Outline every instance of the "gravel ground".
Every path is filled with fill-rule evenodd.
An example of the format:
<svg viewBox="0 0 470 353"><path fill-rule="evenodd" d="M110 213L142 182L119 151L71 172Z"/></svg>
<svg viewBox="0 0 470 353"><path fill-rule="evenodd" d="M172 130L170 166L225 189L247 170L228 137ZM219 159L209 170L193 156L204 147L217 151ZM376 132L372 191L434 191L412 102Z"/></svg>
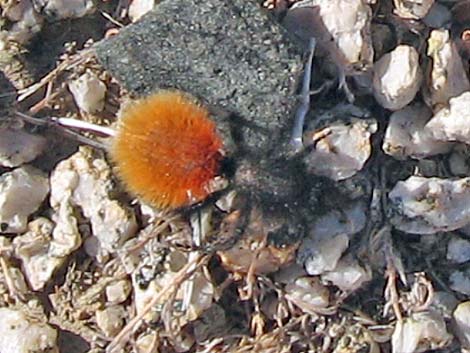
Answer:
<svg viewBox="0 0 470 353"><path fill-rule="evenodd" d="M470 350L470 80L470 1L312 0L225 1L221 0L0 1L0 338L0 352L331 352L335 353L386 352L465 352ZM142 102L159 101L162 95L186 97L182 110L198 105L209 118L210 136L219 136L223 147L215 152L205 145L218 144L195 132L198 119L153 130L151 124L127 135L131 158L137 161L132 182L125 176L123 164L113 151L132 114L149 114L149 120L162 121L165 111L177 112L177 100L170 106L141 109ZM162 201L182 185L192 185L171 179L170 188L156 196L152 177L142 193L137 185L148 171L158 181L181 171L204 170L204 198L186 186L178 206ZM214 153L199 160L191 160L193 150ZM164 172L148 165L166 165Z"/></svg>

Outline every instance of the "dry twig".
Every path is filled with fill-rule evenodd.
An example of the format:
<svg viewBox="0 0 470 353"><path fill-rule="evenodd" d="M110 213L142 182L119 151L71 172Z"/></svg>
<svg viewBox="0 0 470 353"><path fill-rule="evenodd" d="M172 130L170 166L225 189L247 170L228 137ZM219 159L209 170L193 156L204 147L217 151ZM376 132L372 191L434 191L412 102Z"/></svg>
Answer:
<svg viewBox="0 0 470 353"><path fill-rule="evenodd" d="M121 331L108 346L106 350L106 353L119 352L121 348L126 342L131 334L137 329L142 322L143 317L159 302L169 296L181 286L181 284L197 271L202 266L207 263L210 258L210 255L200 255L189 262L178 272L170 283L160 291L160 293L149 301L140 314L136 315Z"/></svg>

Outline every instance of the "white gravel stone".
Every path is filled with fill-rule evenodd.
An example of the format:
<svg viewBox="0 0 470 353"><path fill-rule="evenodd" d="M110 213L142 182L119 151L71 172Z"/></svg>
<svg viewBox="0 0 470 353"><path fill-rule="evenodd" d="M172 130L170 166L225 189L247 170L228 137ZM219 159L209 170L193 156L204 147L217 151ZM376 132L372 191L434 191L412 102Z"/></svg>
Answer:
<svg viewBox="0 0 470 353"><path fill-rule="evenodd" d="M154 351L155 346L158 344L159 338L157 333L153 331L152 332L147 334L143 334L136 339L135 345L135 349L137 353L148 353Z"/></svg>
<svg viewBox="0 0 470 353"><path fill-rule="evenodd" d="M113 183L111 179L111 169L103 159L94 157L90 150L82 147L79 151L66 160L61 161L51 174L51 194L50 203L55 212L52 218L56 224L54 231L54 237L59 237L59 232L61 238L70 239L71 242L78 243L80 238L74 208L79 207L84 217L90 221L93 236L88 240L96 246L94 248L86 247L90 252L99 259L116 250L129 238L135 234L137 226L134 214L127 209L116 200L112 199Z"/></svg>
<svg viewBox="0 0 470 353"><path fill-rule="evenodd" d="M43 152L46 145L46 139L41 136L28 133L22 130L16 130L7 128L5 129L0 129L0 165L8 168L16 167L29 162L35 159Z"/></svg>
<svg viewBox="0 0 470 353"><path fill-rule="evenodd" d="M48 325L30 317L21 311L8 308L0 308L0 338L0 352L5 353L26 353L39 352L58 353L57 340L57 331Z"/></svg>
<svg viewBox="0 0 470 353"><path fill-rule="evenodd" d="M307 273L311 275L317 275L334 269L336 266L342 254L347 248L349 244L349 236L354 234L363 229L366 223L366 211L363 203L357 202L338 210L332 210L315 221L311 228L310 232L311 236L306 237L299 248L297 257L297 261L305 266Z"/></svg>
<svg viewBox="0 0 470 353"><path fill-rule="evenodd" d="M105 101L104 102L107 86L93 73L87 70L87 72L74 81L70 82L68 86L79 109L87 113L92 114L103 110Z"/></svg>
<svg viewBox="0 0 470 353"><path fill-rule="evenodd" d="M458 96L450 99L449 103L449 107L445 107L436 113L426 125L426 129L437 139L444 141L456 141L463 142L470 145L470 123L469 125L470 117L470 92L465 92Z"/></svg>
<svg viewBox="0 0 470 353"><path fill-rule="evenodd" d="M428 45L427 54L432 60L431 72L428 84L432 106L439 104L443 105L447 104L450 98L455 97L470 89L470 84L463 63L456 46L450 37L449 30L438 29L432 31L428 40Z"/></svg>
<svg viewBox="0 0 470 353"><path fill-rule="evenodd" d="M156 3L156 1L154 0L133 0L129 6L128 15L132 22L136 22L138 20L145 14L151 10L152 10Z"/></svg>
<svg viewBox="0 0 470 353"><path fill-rule="evenodd" d="M106 287L106 300L112 304L119 304L126 301L131 291L131 285L129 281L124 279L111 284Z"/></svg>
<svg viewBox="0 0 470 353"><path fill-rule="evenodd" d="M13 233L17 233L25 231L27 227L28 216L37 210L43 202L49 191L49 185L47 177L40 171L30 166L23 166L0 176L0 232Z"/></svg>
<svg viewBox="0 0 470 353"><path fill-rule="evenodd" d="M454 312L453 316L456 329L456 334L463 349L470 349L470 301L466 301L459 304Z"/></svg>
<svg viewBox="0 0 470 353"><path fill-rule="evenodd" d="M158 285L156 280L146 281L145 287L141 285L142 277L139 273L135 273L132 277L133 291L133 300L135 304L136 312L138 315L143 313L145 306L151 301L153 297L157 296L159 292L162 288ZM147 322L156 321L159 317L160 312L155 310L146 313L143 318ZM157 307L161 309L163 302L156 303Z"/></svg>
<svg viewBox="0 0 470 353"><path fill-rule="evenodd" d="M0 35L0 48L5 45L4 40L17 42L25 45L34 35L41 30L43 22L42 18L35 10L31 1L32 0L22 0L20 1L11 1L2 3L2 17L12 22L8 31L0 32L6 36Z"/></svg>
<svg viewBox="0 0 470 353"><path fill-rule="evenodd" d="M285 295L288 300L294 303L305 312L308 313L315 314L319 309L326 308L329 304L329 290L322 284L321 284L318 277L306 277L297 278L294 283L287 284L285 288Z"/></svg>
<svg viewBox="0 0 470 353"><path fill-rule="evenodd" d="M365 120L353 119L349 123L341 122L336 122L320 130L313 133L307 133L305 140L306 145L314 144L313 150L304 158L308 171L317 175L325 176L336 181L347 179L361 170L371 154L372 148L370 139L372 134L377 131L377 122L372 119Z"/></svg>
<svg viewBox="0 0 470 353"><path fill-rule="evenodd" d="M385 135L382 147L385 153L401 160L409 157L419 159L438 154L446 153L450 151L452 144L447 142L443 142L436 139L429 130L424 129L426 124L432 116L432 111L424 105L420 104L414 104L406 107L391 114Z"/></svg>
<svg viewBox="0 0 470 353"><path fill-rule="evenodd" d="M369 268L365 268L358 263L358 261L350 257L345 257L339 261L336 267L331 271L322 274L322 280L330 282L342 290L342 291L350 293L361 287L364 283L369 282L372 278L372 273Z"/></svg>
<svg viewBox="0 0 470 353"><path fill-rule="evenodd" d="M387 109L394 110L398 110L404 107L413 100L420 87L422 79L422 72L419 63L419 55L415 48L405 45L399 45L393 51L382 56L374 65L373 89L374 95L378 103Z"/></svg>
<svg viewBox="0 0 470 353"><path fill-rule="evenodd" d="M126 313L123 307L118 305L114 305L101 310L96 311L96 322L98 326L104 333L108 337L114 337L121 329L123 325Z"/></svg>
<svg viewBox="0 0 470 353"><path fill-rule="evenodd" d="M167 270L156 273L151 267L144 265L138 270L133 273L132 278L134 301L137 314L141 313L145 307L162 289L175 280L175 276L182 267L188 263L189 254L174 250L166 257L163 267ZM191 278L191 288L185 285L179 287L174 297L175 301L180 303L186 306L187 310L178 317L166 317L162 319L170 321L165 323L181 327L186 323L196 319L213 304L215 292L215 286L202 270L197 270ZM147 313L144 317L145 320L152 321L156 320L160 315L160 311L154 310ZM162 301L156 303L156 307L162 309L166 302L162 298ZM142 281L147 282L145 286L142 285ZM150 260L147 256L147 261L152 260L150 255Z"/></svg>
<svg viewBox="0 0 470 353"><path fill-rule="evenodd" d="M301 245L298 252L297 259L298 262L304 264L306 271L309 275L318 275L335 268L342 254L349 247L349 237L345 234L340 234L327 239L318 240L310 237L304 240Z"/></svg>
<svg viewBox="0 0 470 353"><path fill-rule="evenodd" d="M390 219L393 225L398 229L404 232L418 234L430 234L458 229L470 223L470 208L467 207L470 203L470 178L464 178L453 180L433 177L429 178L412 176L405 180L398 182L389 194L390 206Z"/></svg>
<svg viewBox="0 0 470 353"><path fill-rule="evenodd" d="M2 271L0 271L0 295L4 298L10 294L11 294L10 289L13 288L13 290L18 296L18 298L27 298L30 294L30 289L28 286L22 271L18 268L13 265L8 259L12 256L13 248L10 239L5 236L0 236L0 250L2 253L2 255L5 260L2 265Z"/></svg>
<svg viewBox="0 0 470 353"><path fill-rule="evenodd" d="M362 230L365 226L367 220L366 209L363 203L359 202L356 202L341 209L334 209L317 219L313 224L311 230L311 234L313 234L316 239L327 239L339 234L352 235Z"/></svg>
<svg viewBox="0 0 470 353"><path fill-rule="evenodd" d="M23 273L19 268L14 267L9 264L8 267L8 281L2 272L0 275L0 294L5 295L7 291L5 287L8 284L5 282L9 282L8 286L11 286L11 288L14 288L13 291L19 298L28 298L31 294L31 290L27 283Z"/></svg>
<svg viewBox="0 0 470 353"><path fill-rule="evenodd" d="M406 19L412 19L416 20L425 17L431 8L434 3L434 0L394 0L394 13L400 17Z"/></svg>
<svg viewBox="0 0 470 353"><path fill-rule="evenodd" d="M298 31L304 31L303 36L315 36L320 46L326 46L327 51L338 57L334 61L340 66L362 63L362 65L371 66L373 58L373 50L370 35L370 24L372 12L369 6L363 0L304 0L296 3L289 10L288 16L294 15L292 20L297 22L299 26ZM296 17L293 13L303 8L318 9L317 15L312 17L311 23L302 23L303 16ZM331 36L334 40L335 45L341 52L335 55L335 50L327 48L331 45L325 43ZM338 16L339 12L343 16Z"/></svg>
<svg viewBox="0 0 470 353"><path fill-rule="evenodd" d="M52 17L59 19L73 18L77 18L82 17L94 11L95 7L92 0L36 0L36 5L40 7L40 11Z"/></svg>
<svg viewBox="0 0 470 353"><path fill-rule="evenodd" d="M45 218L38 218L28 224L28 231L23 235L15 237L13 241L15 256L22 261L23 270L27 278L31 288L35 291L41 290L52 277L54 273L62 264L66 260L66 256L73 251L75 247L70 248L68 252L55 253L56 245L59 240L52 237L52 233L54 226L52 222Z"/></svg>
<svg viewBox="0 0 470 353"><path fill-rule="evenodd" d="M418 353L445 347L451 342L452 337L447 331L445 322L442 316L438 313L434 311L414 313L409 317L401 321L397 321L394 332L392 336L392 353Z"/></svg>
<svg viewBox="0 0 470 353"><path fill-rule="evenodd" d="M455 236L450 239L448 244L447 251L447 259L456 263L462 263L466 262L470 260L470 241Z"/></svg>

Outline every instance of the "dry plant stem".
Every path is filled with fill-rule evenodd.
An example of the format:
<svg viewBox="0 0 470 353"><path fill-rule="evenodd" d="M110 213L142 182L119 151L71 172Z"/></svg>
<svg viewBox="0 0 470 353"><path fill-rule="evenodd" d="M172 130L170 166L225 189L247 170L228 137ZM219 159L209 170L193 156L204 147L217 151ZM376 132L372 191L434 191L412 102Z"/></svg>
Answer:
<svg viewBox="0 0 470 353"><path fill-rule="evenodd" d="M242 300L248 300L253 297L254 288L255 284L255 277L256 273L255 272L257 268L259 256L261 254L262 250L266 248L267 240L266 236L259 245L254 252L253 259L248 269L246 276L246 287L240 290L240 296Z"/></svg>
<svg viewBox="0 0 470 353"><path fill-rule="evenodd" d="M309 55L307 61L305 65L302 87L300 94L300 104L296 111L293 129L291 139L291 144L294 149L294 152L300 152L303 148L303 127L305 122L305 118L309 110L310 104L310 90L312 67L312 63L316 45L316 40L312 37L309 41Z"/></svg>
<svg viewBox="0 0 470 353"><path fill-rule="evenodd" d="M212 342L208 343L208 345L201 351L198 353L209 353L216 352L215 348L222 343L223 343L224 339L222 338L214 338Z"/></svg>
<svg viewBox="0 0 470 353"><path fill-rule="evenodd" d="M423 302L419 305L413 308L413 311L418 312L424 311L428 310L433 301L434 295L434 289L431 282L425 278L424 273L418 277L418 285L422 287L426 290L426 294L424 302Z"/></svg>
<svg viewBox="0 0 470 353"><path fill-rule="evenodd" d="M65 70L69 70L73 68L83 62L95 54L91 49L87 49L65 60L61 63L53 70L45 76L38 82L34 84L19 91L19 95L17 99L18 103L22 101L34 93L39 89L53 80L57 77L59 73Z"/></svg>
<svg viewBox="0 0 470 353"><path fill-rule="evenodd" d="M34 105L30 108L29 107L29 111L32 115L37 113L44 108L49 106L50 101L58 96L62 93L63 89L61 88L57 91L53 93L52 92L53 83L49 82L46 89L46 93L43 99Z"/></svg>
<svg viewBox="0 0 470 353"><path fill-rule="evenodd" d="M101 15L109 21L120 28L126 27L125 26L125 25L120 22L119 21L115 19L109 14L107 12L101 11Z"/></svg>
<svg viewBox="0 0 470 353"><path fill-rule="evenodd" d="M181 284L197 271L202 266L207 263L210 257L209 255L199 255L199 256L186 264L175 276L172 282L171 282L166 286L143 308L142 312L132 319L116 336L106 349L107 353L119 352L122 351L122 347L126 342L131 334L137 329L142 322L143 317L159 302L168 297L181 286Z"/></svg>
<svg viewBox="0 0 470 353"><path fill-rule="evenodd" d="M36 113L42 109L47 106L50 100L53 86L53 82L51 80L49 83L48 81L46 88L46 92L43 99L30 108L29 111L32 115Z"/></svg>
<svg viewBox="0 0 470 353"><path fill-rule="evenodd" d="M26 300L25 299L17 289L15 286L14 282L10 275L9 267L6 261L2 255L0 255L0 263L5 280L9 293L11 297L24 302Z"/></svg>
<svg viewBox="0 0 470 353"><path fill-rule="evenodd" d="M272 280L266 277L261 277L260 280L263 283L278 296L278 303L276 311L276 315L275 319L278 327L282 328L284 325L283 321L282 321L284 317L290 316L294 317L295 316L289 307L289 303L286 297L286 293L275 285Z"/></svg>
<svg viewBox="0 0 470 353"><path fill-rule="evenodd" d="M158 235L164 229L175 220L178 218L178 215L168 215L168 216L161 224L154 226L155 228L153 229L135 244L131 246L126 247L122 249L122 252L127 254L132 253L143 248L148 242L149 241Z"/></svg>
<svg viewBox="0 0 470 353"><path fill-rule="evenodd" d="M386 298L388 302L385 306L384 310L385 312L390 304L393 309L395 315L398 321L401 322L403 321L403 317L401 313L399 302L399 297L398 292L396 287L397 273L394 267L389 263L387 266L386 274L387 278L387 284L384 292Z"/></svg>

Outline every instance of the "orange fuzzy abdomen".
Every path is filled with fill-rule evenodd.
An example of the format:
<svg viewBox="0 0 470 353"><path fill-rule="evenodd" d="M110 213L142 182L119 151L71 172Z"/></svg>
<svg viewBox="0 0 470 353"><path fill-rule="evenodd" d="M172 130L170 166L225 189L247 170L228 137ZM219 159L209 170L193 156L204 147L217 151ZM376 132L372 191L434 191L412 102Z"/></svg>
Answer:
<svg viewBox="0 0 470 353"><path fill-rule="evenodd" d="M119 175L130 191L146 202L159 208L180 208L204 200L210 193L209 183L218 175L221 158L222 141L216 131L215 125L209 118L208 112L181 93L173 91L165 91L151 96L130 106L122 115L118 132L112 143L110 154L118 169Z"/></svg>

